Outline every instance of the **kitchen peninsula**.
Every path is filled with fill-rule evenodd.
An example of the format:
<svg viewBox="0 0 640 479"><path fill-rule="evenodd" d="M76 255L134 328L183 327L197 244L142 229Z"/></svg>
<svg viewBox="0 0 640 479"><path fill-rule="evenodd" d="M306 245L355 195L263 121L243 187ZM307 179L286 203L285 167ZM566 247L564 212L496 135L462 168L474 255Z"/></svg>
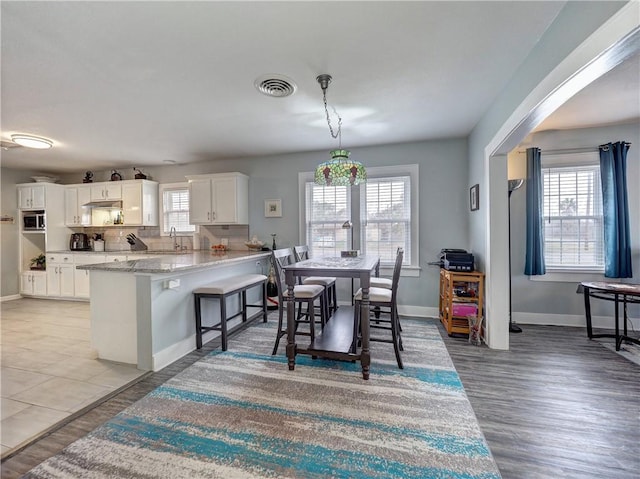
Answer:
<svg viewBox="0 0 640 479"><path fill-rule="evenodd" d="M90 305L92 346L98 351L98 358L136 365L139 369L157 371L195 349L195 328L193 290L215 280L242 274L267 272L270 252L236 252L213 253L208 251L197 251L189 253L165 254L152 258L101 264L81 265L76 269L90 270ZM203 318L219 319L219 310L215 301L203 302ZM259 296L252 297L250 291L248 302L258 302ZM203 337L205 342L217 333L209 332ZM238 306L230 301L230 309Z"/></svg>

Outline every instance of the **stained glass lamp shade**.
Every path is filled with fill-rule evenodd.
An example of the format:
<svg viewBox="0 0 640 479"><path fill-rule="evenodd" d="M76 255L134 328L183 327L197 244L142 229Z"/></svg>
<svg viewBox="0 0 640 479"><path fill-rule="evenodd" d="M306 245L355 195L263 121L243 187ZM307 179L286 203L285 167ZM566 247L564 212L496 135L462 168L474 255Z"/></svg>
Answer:
<svg viewBox="0 0 640 479"><path fill-rule="evenodd" d="M366 181L367 178L365 169L361 162L349 160L350 151L339 149L330 152L331 160L321 163L316 169L314 180L315 184L323 186L354 186Z"/></svg>

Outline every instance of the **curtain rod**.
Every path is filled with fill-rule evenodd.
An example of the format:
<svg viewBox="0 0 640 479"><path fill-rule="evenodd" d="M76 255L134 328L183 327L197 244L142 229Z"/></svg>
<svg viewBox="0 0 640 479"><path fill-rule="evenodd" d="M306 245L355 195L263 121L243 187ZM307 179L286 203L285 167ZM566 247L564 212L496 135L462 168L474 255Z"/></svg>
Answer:
<svg viewBox="0 0 640 479"><path fill-rule="evenodd" d="M557 149L549 150L541 149L542 153L551 154L551 155L556 154L563 154L578 153L595 152L599 151L600 147L587 147L577 148ZM526 150L518 150L517 153L526 153ZM631 147L631 143L627 142L623 142L627 145ZM604 144L599 146L605 146Z"/></svg>

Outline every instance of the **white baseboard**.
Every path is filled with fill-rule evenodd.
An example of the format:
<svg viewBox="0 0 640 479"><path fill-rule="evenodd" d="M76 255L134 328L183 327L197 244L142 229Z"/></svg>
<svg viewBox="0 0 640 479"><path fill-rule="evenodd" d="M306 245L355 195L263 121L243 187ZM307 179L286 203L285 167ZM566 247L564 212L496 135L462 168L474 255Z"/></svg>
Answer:
<svg viewBox="0 0 640 479"><path fill-rule="evenodd" d="M193 335L174 344L153 355L152 361L153 367L153 371L156 372L169 365L193 351L196 350L196 336L194 333ZM210 331L203 334L202 342L205 344L216 336L220 336L220 333L216 331Z"/></svg>
<svg viewBox="0 0 640 479"><path fill-rule="evenodd" d="M0 302L10 301L13 300L20 299L23 297L19 294L15 294L13 295L12 295L0 297Z"/></svg>
<svg viewBox="0 0 640 479"><path fill-rule="evenodd" d="M548 314L536 313L523 313L513 312L513 321L519 324L548 325L578 327L586 328L585 314L579 315ZM615 321L613 316L592 316L592 327L597 328L614 329ZM640 318L629 318L630 325L637 331L640 330ZM620 326L622 329L622 316L620 319Z"/></svg>

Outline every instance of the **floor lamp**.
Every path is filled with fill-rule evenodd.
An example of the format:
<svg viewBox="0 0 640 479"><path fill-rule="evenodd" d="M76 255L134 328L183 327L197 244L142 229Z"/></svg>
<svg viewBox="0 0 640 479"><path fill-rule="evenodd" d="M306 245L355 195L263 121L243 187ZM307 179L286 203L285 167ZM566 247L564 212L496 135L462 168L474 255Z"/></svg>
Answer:
<svg viewBox="0 0 640 479"><path fill-rule="evenodd" d="M511 267L511 207L510 205L512 193L523 185L524 181L523 179L513 179L508 181L508 229L509 227L508 236L508 252L509 256L508 260L509 274L509 332L518 333L522 332L522 329L512 321L512 299L511 282L512 278Z"/></svg>

